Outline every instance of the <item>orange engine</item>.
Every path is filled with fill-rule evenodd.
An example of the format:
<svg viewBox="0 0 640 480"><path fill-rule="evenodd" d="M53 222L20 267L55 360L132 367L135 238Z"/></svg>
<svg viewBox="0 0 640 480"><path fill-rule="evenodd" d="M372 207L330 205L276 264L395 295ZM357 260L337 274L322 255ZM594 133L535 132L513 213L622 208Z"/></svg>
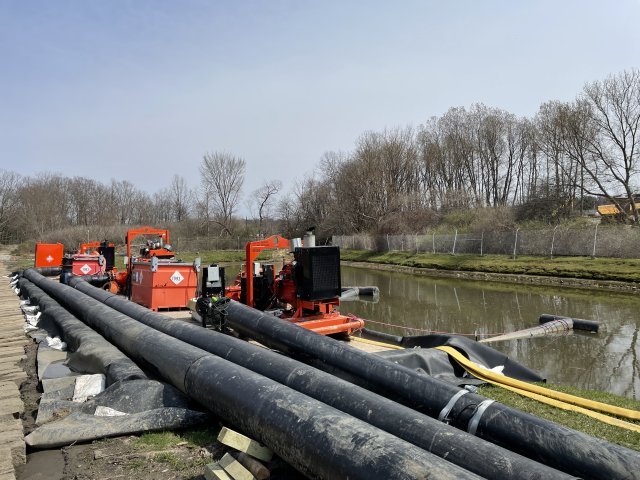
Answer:
<svg viewBox="0 0 640 480"><path fill-rule="evenodd" d="M277 235L260 241L247 243L245 271L237 279L236 284L225 289L225 295L257 309L278 311L280 318L321 334L350 333L365 326L363 320L340 314L337 309L341 292L340 268L339 247L294 247L295 262L286 263L276 275L273 265L265 264L257 271L254 261L262 250L269 249L290 247L290 242Z"/></svg>

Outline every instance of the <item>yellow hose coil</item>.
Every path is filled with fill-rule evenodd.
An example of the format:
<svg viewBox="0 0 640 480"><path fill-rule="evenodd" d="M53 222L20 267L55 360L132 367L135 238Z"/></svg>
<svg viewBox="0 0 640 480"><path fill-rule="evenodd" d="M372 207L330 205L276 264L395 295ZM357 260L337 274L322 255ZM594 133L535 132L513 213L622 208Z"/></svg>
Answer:
<svg viewBox="0 0 640 480"><path fill-rule="evenodd" d="M552 390L515 379L496 373L472 362L457 350L447 346L434 347L445 352L457 361L464 369L475 377L519 394L562 409L581 413L606 423L640 433L640 425L635 424L599 413L597 411L603 412L634 420L640 420L640 412L585 399L572 395Z"/></svg>

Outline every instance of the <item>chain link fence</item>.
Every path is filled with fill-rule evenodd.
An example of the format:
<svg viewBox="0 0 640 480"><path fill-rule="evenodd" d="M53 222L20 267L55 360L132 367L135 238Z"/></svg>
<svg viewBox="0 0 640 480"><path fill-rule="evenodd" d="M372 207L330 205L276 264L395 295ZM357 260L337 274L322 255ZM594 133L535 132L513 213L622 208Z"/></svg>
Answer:
<svg viewBox="0 0 640 480"><path fill-rule="evenodd" d="M553 228L531 230L519 229L504 231L485 231L470 233L460 233L456 231L449 233L443 233L396 235L368 235L364 234L336 236L332 237L332 243L345 249L351 249L381 251L402 251L422 253L469 254L527 255L552 257L557 256L579 256L629 258L637 258L640 245L640 228L629 226L607 226L596 224L588 227L575 228L558 226Z"/></svg>

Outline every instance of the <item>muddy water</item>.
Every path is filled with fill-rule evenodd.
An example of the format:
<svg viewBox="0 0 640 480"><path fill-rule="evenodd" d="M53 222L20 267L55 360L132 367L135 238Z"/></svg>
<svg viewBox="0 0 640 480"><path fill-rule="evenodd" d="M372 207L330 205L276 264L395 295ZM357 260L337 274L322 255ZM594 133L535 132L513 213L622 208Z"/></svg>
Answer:
<svg viewBox="0 0 640 480"><path fill-rule="evenodd" d="M541 374L551 382L586 389L598 389L640 400L640 296L568 289L433 278L342 266L342 286L378 285L381 293L378 303L356 301L341 304L341 311L369 319L368 327L397 335L421 335L432 331L465 334L472 336L510 332L537 325L539 314L546 313L595 320L602 323L598 334L575 331L567 334L494 343L490 345Z"/></svg>

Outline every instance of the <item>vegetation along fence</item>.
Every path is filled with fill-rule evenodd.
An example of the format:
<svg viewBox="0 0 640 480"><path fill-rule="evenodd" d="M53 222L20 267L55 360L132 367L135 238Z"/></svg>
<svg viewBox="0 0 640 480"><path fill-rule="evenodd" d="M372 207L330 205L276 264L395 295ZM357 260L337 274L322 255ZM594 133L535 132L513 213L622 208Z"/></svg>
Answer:
<svg viewBox="0 0 640 480"><path fill-rule="evenodd" d="M555 227L534 230L520 229L505 231L485 231L469 233L461 233L457 231L398 235L369 235L365 234L333 236L333 244L345 249L354 249L378 251L402 251L422 253L471 254L528 255L552 257L557 256L582 256L628 258L637 258L640 247L640 228L628 226L604 226L596 224L592 226L579 228Z"/></svg>

